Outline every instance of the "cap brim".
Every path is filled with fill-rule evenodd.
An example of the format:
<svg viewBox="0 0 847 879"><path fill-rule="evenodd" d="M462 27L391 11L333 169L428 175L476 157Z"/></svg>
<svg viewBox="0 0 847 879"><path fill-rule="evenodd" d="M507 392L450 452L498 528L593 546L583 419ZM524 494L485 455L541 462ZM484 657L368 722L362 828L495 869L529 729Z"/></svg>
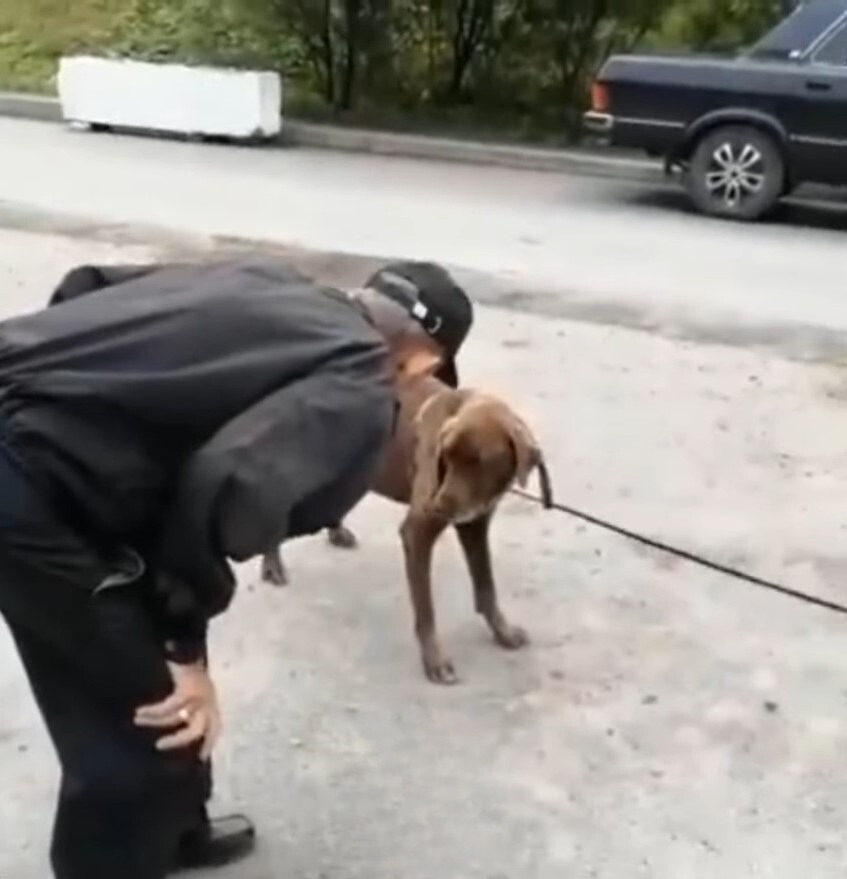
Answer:
<svg viewBox="0 0 847 879"><path fill-rule="evenodd" d="M458 388L459 384L459 379L455 360L452 358L445 361L436 373L435 377L445 384L454 389Z"/></svg>

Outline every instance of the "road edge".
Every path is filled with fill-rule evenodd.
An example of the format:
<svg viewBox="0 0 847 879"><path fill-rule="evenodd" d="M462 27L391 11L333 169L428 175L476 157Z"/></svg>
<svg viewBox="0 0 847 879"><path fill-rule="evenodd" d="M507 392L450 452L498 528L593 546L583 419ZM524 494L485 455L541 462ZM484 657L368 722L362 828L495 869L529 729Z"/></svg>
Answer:
<svg viewBox="0 0 847 879"><path fill-rule="evenodd" d="M283 132L276 146L298 146L436 161L505 167L521 170L550 172L638 181L655 181L661 179L662 171L658 163L635 157L586 149L553 149L372 130L306 122L285 118ZM0 91L0 116L19 119L61 123L63 116L59 100L53 97Z"/></svg>
<svg viewBox="0 0 847 879"><path fill-rule="evenodd" d="M760 351L787 361L832 367L843 362L843 353L847 345L847 332L818 324L775 323L752 327L746 323L694 319L687 311L634 308L610 296L588 299L569 287L522 283L498 272L472 270L455 263L446 265L478 305L499 310L527 313L555 320L617 328L654 335L668 340ZM272 255L309 277L329 285L342 287L361 282L393 256L315 249L268 239L189 233L173 228L153 225L106 222L80 215L0 201L0 228L26 233L87 239L117 246L149 247L158 251L157 259L178 261L250 255L257 252Z"/></svg>

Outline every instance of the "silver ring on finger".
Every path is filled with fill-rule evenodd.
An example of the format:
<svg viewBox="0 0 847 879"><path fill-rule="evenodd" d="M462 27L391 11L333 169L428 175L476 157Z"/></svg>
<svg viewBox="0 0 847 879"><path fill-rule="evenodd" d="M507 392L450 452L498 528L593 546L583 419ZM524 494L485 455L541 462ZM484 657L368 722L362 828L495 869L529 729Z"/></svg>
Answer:
<svg viewBox="0 0 847 879"><path fill-rule="evenodd" d="M182 708L179 712L178 716L181 723L185 725L189 724L191 720L191 712L186 708Z"/></svg>

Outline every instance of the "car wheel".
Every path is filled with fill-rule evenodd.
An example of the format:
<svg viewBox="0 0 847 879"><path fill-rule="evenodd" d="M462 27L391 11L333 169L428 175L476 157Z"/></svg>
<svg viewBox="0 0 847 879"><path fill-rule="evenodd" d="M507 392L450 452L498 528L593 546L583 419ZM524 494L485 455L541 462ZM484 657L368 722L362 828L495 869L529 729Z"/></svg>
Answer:
<svg viewBox="0 0 847 879"><path fill-rule="evenodd" d="M701 212L714 216L748 221L758 219L771 210L784 192L785 184L785 162L772 137L756 128L745 126L724 126L705 135L696 146L689 162L686 174L687 189L694 203Z"/></svg>

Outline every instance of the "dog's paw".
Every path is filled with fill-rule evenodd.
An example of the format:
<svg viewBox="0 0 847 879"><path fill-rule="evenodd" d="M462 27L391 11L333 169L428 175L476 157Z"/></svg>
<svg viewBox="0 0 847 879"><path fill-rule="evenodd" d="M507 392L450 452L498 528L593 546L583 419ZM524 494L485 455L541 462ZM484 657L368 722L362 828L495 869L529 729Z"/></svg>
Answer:
<svg viewBox="0 0 847 879"><path fill-rule="evenodd" d="M514 626L506 624L497 628L494 633L496 643L504 649L513 651L522 649L530 644L530 638L528 632L524 629L518 626Z"/></svg>
<svg viewBox="0 0 847 879"><path fill-rule="evenodd" d="M261 575L263 581L277 587L283 587L288 585L289 581L287 571L284 564L280 558L271 556L265 556L262 562Z"/></svg>
<svg viewBox="0 0 847 879"><path fill-rule="evenodd" d="M423 659L424 670L427 678L430 682L441 685L452 686L459 683L459 678L454 665L451 660L444 658L440 653L429 655L425 655Z"/></svg>
<svg viewBox="0 0 847 879"><path fill-rule="evenodd" d="M328 529L328 541L332 546L342 549L353 549L358 547L358 541L355 535L351 530L344 526L338 526L340 527Z"/></svg>

